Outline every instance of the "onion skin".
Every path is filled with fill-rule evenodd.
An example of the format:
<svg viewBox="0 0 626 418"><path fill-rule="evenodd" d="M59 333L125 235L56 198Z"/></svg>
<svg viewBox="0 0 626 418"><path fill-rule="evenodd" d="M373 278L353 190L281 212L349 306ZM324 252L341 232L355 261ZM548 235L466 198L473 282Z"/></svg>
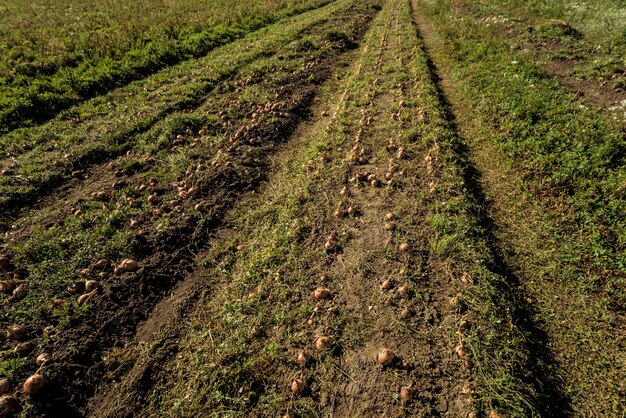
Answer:
<svg viewBox="0 0 626 418"><path fill-rule="evenodd" d="M46 384L44 377L41 374L37 373L28 378L25 382L23 388L23 393L28 396L34 396L42 392Z"/></svg>

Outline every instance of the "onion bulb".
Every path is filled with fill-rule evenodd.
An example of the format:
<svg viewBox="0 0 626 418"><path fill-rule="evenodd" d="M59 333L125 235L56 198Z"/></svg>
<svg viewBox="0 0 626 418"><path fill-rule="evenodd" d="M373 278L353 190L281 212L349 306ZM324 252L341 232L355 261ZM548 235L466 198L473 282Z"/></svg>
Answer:
<svg viewBox="0 0 626 418"><path fill-rule="evenodd" d="M372 188L375 188L379 186L379 181L375 179L371 181L370 184Z"/></svg>
<svg viewBox="0 0 626 418"><path fill-rule="evenodd" d="M377 358L378 363L379 363L385 366L392 364L396 357L394 353L390 350L386 349L384 349L378 353Z"/></svg>
<svg viewBox="0 0 626 418"><path fill-rule="evenodd" d="M314 291L314 295L316 299L324 299L328 298L330 294L330 290L327 288L319 287Z"/></svg>
<svg viewBox="0 0 626 418"><path fill-rule="evenodd" d="M409 285L403 284L405 285L401 285L397 290L399 295L403 297L406 297L410 295L410 290L408 286Z"/></svg>
<svg viewBox="0 0 626 418"><path fill-rule="evenodd" d="M138 268L138 264L135 260L129 259L124 259L120 264L120 269L124 272L133 272L137 270Z"/></svg>
<svg viewBox="0 0 626 418"><path fill-rule="evenodd" d="M384 226L385 230L391 231L392 230L396 227L395 226L393 222L386 222Z"/></svg>
<svg viewBox="0 0 626 418"><path fill-rule="evenodd" d="M98 287L99 286L97 281L95 280L87 280L85 283L85 289L88 293L89 292L95 291Z"/></svg>
<svg viewBox="0 0 626 418"><path fill-rule="evenodd" d="M331 338L328 336L321 336L316 339L315 343L315 347L317 351L321 351L325 350L329 348L331 344Z"/></svg>
<svg viewBox="0 0 626 418"><path fill-rule="evenodd" d="M13 290L12 294L13 300L18 301L24 299L28 293L28 289L26 285L22 284Z"/></svg>
<svg viewBox="0 0 626 418"><path fill-rule="evenodd" d="M392 212L390 212L385 215L385 220L387 221L391 221L395 220L395 214Z"/></svg>
<svg viewBox="0 0 626 418"><path fill-rule="evenodd" d="M401 399L406 401L410 400L413 394L413 389L411 385L407 386L405 386L401 387L400 392L400 397Z"/></svg>
<svg viewBox="0 0 626 418"><path fill-rule="evenodd" d="M388 290L392 288L393 286L393 279L390 277L383 281L382 285L381 283L381 288L384 290Z"/></svg>
<svg viewBox="0 0 626 418"><path fill-rule="evenodd" d="M28 396L36 395L42 391L46 383L44 378L40 373L36 373L29 377L25 382L23 386L23 393Z"/></svg>
<svg viewBox="0 0 626 418"><path fill-rule="evenodd" d="M80 295L77 299L77 304L80 306L82 306L89 301L89 300L94 293L95 292L89 292L91 293L87 293Z"/></svg>
<svg viewBox="0 0 626 418"><path fill-rule="evenodd" d="M7 293L11 293L16 289L17 285L14 281L7 280L9 281L0 281L0 292Z"/></svg>
<svg viewBox="0 0 626 418"><path fill-rule="evenodd" d="M45 365L45 364L50 362L51 358L51 356L47 353L44 352L44 353L39 354L36 358L36 364L39 366Z"/></svg>
<svg viewBox="0 0 626 418"><path fill-rule="evenodd" d="M306 386L304 380L299 378L297 378L292 381L291 388L292 393L296 394L297 395L301 395L305 390Z"/></svg>
<svg viewBox="0 0 626 418"><path fill-rule="evenodd" d="M0 397L0 417L10 417L19 412L21 408L18 400L15 396L5 395Z"/></svg>
<svg viewBox="0 0 626 418"><path fill-rule="evenodd" d="M0 256L0 270L7 270L10 266L10 259L6 256Z"/></svg>
<svg viewBox="0 0 626 418"><path fill-rule="evenodd" d="M311 356L306 350L302 350L298 355L297 357L297 361L300 365L304 366L310 362L312 358Z"/></svg>
<svg viewBox="0 0 626 418"><path fill-rule="evenodd" d="M409 244L407 243L401 243L399 246L399 250L403 252L408 252L410 248Z"/></svg>
<svg viewBox="0 0 626 418"><path fill-rule="evenodd" d="M356 214L356 208L354 206L350 205L347 209L347 214L350 216L352 216Z"/></svg>
<svg viewBox="0 0 626 418"><path fill-rule="evenodd" d="M24 339L26 335L26 328L22 326L18 325L15 325L7 327L7 331L6 334L8 339L14 341L19 341Z"/></svg>
<svg viewBox="0 0 626 418"><path fill-rule="evenodd" d="M460 280L461 280L462 283L467 286L473 283L473 280L471 276L468 272L464 272Z"/></svg>
<svg viewBox="0 0 626 418"><path fill-rule="evenodd" d="M9 378L2 378L4 379L0 379L0 394L5 394L10 392L11 390L11 382ZM2 416L1 413L0 416Z"/></svg>
<svg viewBox="0 0 626 418"><path fill-rule="evenodd" d="M455 346L455 352L459 358L461 358L465 357L467 353L466 350L465 346L462 341L458 341L460 342Z"/></svg>

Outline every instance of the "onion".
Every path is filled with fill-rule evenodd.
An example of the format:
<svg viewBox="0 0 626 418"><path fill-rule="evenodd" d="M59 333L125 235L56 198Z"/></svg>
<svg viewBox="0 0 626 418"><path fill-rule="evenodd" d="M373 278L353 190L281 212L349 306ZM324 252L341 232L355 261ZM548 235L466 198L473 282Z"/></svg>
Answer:
<svg viewBox="0 0 626 418"><path fill-rule="evenodd" d="M345 186L340 190L339 194L344 197L347 192L347 186Z"/></svg>
<svg viewBox="0 0 626 418"><path fill-rule="evenodd" d="M452 297L449 301L450 305L453 307L458 307L460 303L461 298L462 298L461 294L457 294L456 296Z"/></svg>
<svg viewBox="0 0 626 418"><path fill-rule="evenodd" d="M156 204L158 201L158 197L157 195L153 193L148 196L147 201L152 204Z"/></svg>
<svg viewBox="0 0 626 418"><path fill-rule="evenodd" d="M401 243L399 246L399 250L403 252L408 252L410 248L409 244L407 243Z"/></svg>
<svg viewBox="0 0 626 418"><path fill-rule="evenodd" d="M318 287L314 292L314 295L316 299L324 299L328 298L330 294L330 290L327 288Z"/></svg>
<svg viewBox="0 0 626 418"><path fill-rule="evenodd" d="M96 269L103 269L107 267L108 261L105 259L101 259L94 263L93 268Z"/></svg>
<svg viewBox="0 0 626 418"><path fill-rule="evenodd" d="M396 358L395 354L390 350L386 349L384 349L378 353L377 357L377 361L381 364L386 366L391 364Z"/></svg>
<svg viewBox="0 0 626 418"><path fill-rule="evenodd" d="M302 350L298 355L297 357L297 361L300 365L304 366L310 362L312 358L311 356L306 350Z"/></svg>
<svg viewBox="0 0 626 418"><path fill-rule="evenodd" d="M89 292L91 293L87 293L80 295L77 299L77 304L80 306L84 305L91 297L92 295L93 297L94 292Z"/></svg>
<svg viewBox="0 0 626 418"><path fill-rule="evenodd" d="M400 392L400 397L401 399L406 401L410 400L413 394L413 389L411 385L407 386L405 386L401 387Z"/></svg>
<svg viewBox="0 0 626 418"><path fill-rule="evenodd" d="M392 180L393 176L394 175L390 172L386 172L384 176L385 180L389 181Z"/></svg>
<svg viewBox="0 0 626 418"><path fill-rule="evenodd" d="M467 286L468 285L473 284L473 280L471 276L468 272L464 272L460 280L461 280L462 283Z"/></svg>
<svg viewBox="0 0 626 418"><path fill-rule="evenodd" d="M45 364L50 362L51 358L51 356L47 353L44 352L44 353L39 354L36 358L36 364L39 366L45 365Z"/></svg>
<svg viewBox="0 0 626 418"><path fill-rule="evenodd" d="M356 214L356 208L354 206L350 205L347 209L347 214L350 216L352 216Z"/></svg>
<svg viewBox="0 0 626 418"><path fill-rule="evenodd" d="M331 241L330 237L325 243L324 246L327 251L330 252L334 251L336 248L337 244L336 240L332 239Z"/></svg>
<svg viewBox="0 0 626 418"><path fill-rule="evenodd" d="M6 271L10 266L10 259L6 256L0 256L0 270L2 270Z"/></svg>
<svg viewBox="0 0 626 418"><path fill-rule="evenodd" d="M370 182L371 187L375 188L379 186L379 181L375 179Z"/></svg>
<svg viewBox="0 0 626 418"><path fill-rule="evenodd" d="M393 286L393 279L390 277L383 281L381 288L384 290L388 290L392 288Z"/></svg>
<svg viewBox="0 0 626 418"><path fill-rule="evenodd" d="M410 290L408 286L409 285L404 284L397 289L399 295L403 297L406 297L410 295Z"/></svg>
<svg viewBox="0 0 626 418"><path fill-rule="evenodd" d="M14 341L20 341L24 339L26 335L26 328L22 326L18 325L15 325L7 327L7 331L6 334L8 339Z"/></svg>
<svg viewBox="0 0 626 418"><path fill-rule="evenodd" d="M11 390L11 382L9 378L2 378L4 379L0 379L0 394L5 394L10 392ZM2 416L1 413L0 416Z"/></svg>
<svg viewBox="0 0 626 418"><path fill-rule="evenodd" d="M473 367L473 363L471 360L467 359L465 359L462 364L461 367L462 371L467 372L471 371L472 367Z"/></svg>
<svg viewBox="0 0 626 418"><path fill-rule="evenodd" d="M18 301L24 299L28 293L28 289L26 285L22 284L13 290L12 294L13 300Z"/></svg>
<svg viewBox="0 0 626 418"><path fill-rule="evenodd" d="M403 308L399 315L401 319L406 319L410 317L412 313L410 309L411 308L406 307L404 308Z"/></svg>
<svg viewBox="0 0 626 418"><path fill-rule="evenodd" d="M465 357L467 353L464 345L462 341L458 341L460 342L455 346L455 352L459 358L461 358Z"/></svg>
<svg viewBox="0 0 626 418"><path fill-rule="evenodd" d="M138 268L138 264L135 260L129 259L124 259L120 264L120 269L124 272L133 272L137 270Z"/></svg>
<svg viewBox="0 0 626 418"><path fill-rule="evenodd" d="M23 386L23 393L28 396L36 395L42 391L46 383L44 378L41 374L37 373L28 378L25 382Z"/></svg>
<svg viewBox="0 0 626 418"><path fill-rule="evenodd" d="M131 219L130 224L129 224L131 228L135 228L139 226L139 221L134 219Z"/></svg>
<svg viewBox="0 0 626 418"><path fill-rule="evenodd" d="M376 176L374 174L370 174L367 178L368 183L369 182L373 182L371 181L376 180Z"/></svg>
<svg viewBox="0 0 626 418"><path fill-rule="evenodd" d="M45 327L43 331L43 335L46 337L50 337L56 334L56 330L54 326L50 325L50 326Z"/></svg>
<svg viewBox="0 0 626 418"><path fill-rule="evenodd" d="M395 219L395 214L392 212L390 212L385 215L385 220L390 221L396 220Z"/></svg>
<svg viewBox="0 0 626 418"><path fill-rule="evenodd" d="M292 393L296 394L297 395L301 395L305 390L306 386L304 380L300 379L301 378L297 378L292 381L291 388Z"/></svg>
<svg viewBox="0 0 626 418"><path fill-rule="evenodd" d="M12 293L18 285L14 282L9 280L7 281L1 281L0 284L0 292L8 293Z"/></svg>
<svg viewBox="0 0 626 418"><path fill-rule="evenodd" d="M0 396L0 417L10 417L19 412L21 408L20 404L17 398L13 396L8 395Z"/></svg>
<svg viewBox="0 0 626 418"><path fill-rule="evenodd" d="M322 351L328 349L331 345L331 338L328 336L321 336L316 339L315 343L315 347L317 351Z"/></svg>
<svg viewBox="0 0 626 418"><path fill-rule="evenodd" d="M395 226L393 222L386 222L384 226L385 229L389 231L393 230Z"/></svg>
<svg viewBox="0 0 626 418"><path fill-rule="evenodd" d="M205 203L197 203L194 207L195 210L199 212L204 212L206 208L204 204Z"/></svg>
<svg viewBox="0 0 626 418"><path fill-rule="evenodd" d="M338 218L344 218L347 214L347 212L343 210L339 209L338 209L334 212L334 216Z"/></svg>
<svg viewBox="0 0 626 418"><path fill-rule="evenodd" d="M99 285L97 281L95 280L87 280L85 283L85 289L87 292L91 292L96 290L97 289Z"/></svg>

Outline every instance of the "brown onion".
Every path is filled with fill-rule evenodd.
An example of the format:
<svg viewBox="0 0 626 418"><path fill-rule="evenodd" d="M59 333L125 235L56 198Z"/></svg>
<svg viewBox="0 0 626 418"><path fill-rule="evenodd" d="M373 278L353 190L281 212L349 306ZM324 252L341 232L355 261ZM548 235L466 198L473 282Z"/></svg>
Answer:
<svg viewBox="0 0 626 418"><path fill-rule="evenodd" d="M395 214L392 212L390 212L385 215L385 220L390 221L396 220L395 219Z"/></svg>
<svg viewBox="0 0 626 418"><path fill-rule="evenodd" d="M0 379L0 395L3 394L9 393L11 390L11 382L9 378L2 378L4 379ZM0 416L2 416L1 413Z"/></svg>
<svg viewBox="0 0 626 418"><path fill-rule="evenodd" d="M383 281L382 285L381 283L381 288L384 290L388 290L392 288L393 286L393 279L390 277Z"/></svg>
<svg viewBox="0 0 626 418"><path fill-rule="evenodd" d="M22 326L18 325L15 325L7 327L7 331L6 334L8 339L14 341L20 341L24 339L26 335L26 328Z"/></svg>
<svg viewBox="0 0 626 418"><path fill-rule="evenodd" d="M301 378L297 378L292 381L291 388L292 393L297 394L295 395L300 395L305 391L306 387L304 380L300 379Z"/></svg>
<svg viewBox="0 0 626 418"><path fill-rule="evenodd" d="M378 353L377 357L377 361L381 364L386 366L392 364L396 357L395 355L392 351L387 349L383 349L382 351Z"/></svg>
<svg viewBox="0 0 626 418"><path fill-rule="evenodd" d="M384 228L389 231L393 230L395 227L394 223L392 222L387 222L386 224L385 222Z"/></svg>
<svg viewBox="0 0 626 418"><path fill-rule="evenodd" d="M315 343L315 347L317 351L321 351L325 350L329 348L331 344L331 338L328 336L321 336L316 339Z"/></svg>
<svg viewBox="0 0 626 418"><path fill-rule="evenodd" d="M409 244L407 243L401 243L399 246L399 250L403 252L408 252L410 248Z"/></svg>
<svg viewBox="0 0 626 418"><path fill-rule="evenodd" d="M328 298L330 294L330 290L327 288L319 287L314 291L314 295L316 299L324 299Z"/></svg>
<svg viewBox="0 0 626 418"><path fill-rule="evenodd" d="M298 355L297 358L297 362L301 365L303 366L307 364L311 361L312 357L311 356L306 350L302 350Z"/></svg>
<svg viewBox="0 0 626 418"><path fill-rule="evenodd" d="M0 417L10 417L19 412L21 408L20 404L18 400L15 396L8 395L0 396Z"/></svg>
<svg viewBox="0 0 626 418"><path fill-rule="evenodd" d="M28 378L25 382L23 386L23 393L28 396L36 395L42 391L46 383L44 378L41 374L37 373Z"/></svg>
<svg viewBox="0 0 626 418"><path fill-rule="evenodd" d="M14 281L6 280L8 281L0 281L0 292L9 293L11 293L16 289L17 285Z"/></svg>
<svg viewBox="0 0 626 418"><path fill-rule="evenodd" d="M85 283L85 289L87 292L91 292L96 290L97 289L99 285L97 281L95 280L87 280Z"/></svg>
<svg viewBox="0 0 626 418"><path fill-rule="evenodd" d="M410 400L413 394L413 389L411 385L407 386L405 386L401 387L400 392L400 397L401 399L406 401Z"/></svg>
<svg viewBox="0 0 626 418"><path fill-rule="evenodd" d="M51 356L47 353L44 352L44 353L39 354L36 358L36 364L39 366L45 365L45 364L50 362L51 358Z"/></svg>
<svg viewBox="0 0 626 418"><path fill-rule="evenodd" d="M12 294L13 300L18 301L23 299L27 296L28 292L28 289L26 285L22 284L13 290Z"/></svg>
<svg viewBox="0 0 626 418"><path fill-rule="evenodd" d="M129 259L124 259L120 264L120 269L124 272L133 272L137 270L138 268L138 264L135 260Z"/></svg>

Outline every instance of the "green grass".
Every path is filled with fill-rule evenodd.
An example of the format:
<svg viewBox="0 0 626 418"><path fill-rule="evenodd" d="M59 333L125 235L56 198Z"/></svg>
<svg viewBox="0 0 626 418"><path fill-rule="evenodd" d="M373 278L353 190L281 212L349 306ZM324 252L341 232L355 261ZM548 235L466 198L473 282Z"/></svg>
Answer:
<svg viewBox="0 0 626 418"><path fill-rule="evenodd" d="M128 4L99 0L88 2L28 3L16 0L0 9L0 16L4 15L0 29L0 58L0 134L21 126L27 126L45 121L60 111L87 99L124 85L184 60L203 56L213 49L278 20L324 5L327 0L267 0L227 2L219 0L204 2L201 8L197 2L172 2L173 7L162 7L147 1Z"/></svg>

